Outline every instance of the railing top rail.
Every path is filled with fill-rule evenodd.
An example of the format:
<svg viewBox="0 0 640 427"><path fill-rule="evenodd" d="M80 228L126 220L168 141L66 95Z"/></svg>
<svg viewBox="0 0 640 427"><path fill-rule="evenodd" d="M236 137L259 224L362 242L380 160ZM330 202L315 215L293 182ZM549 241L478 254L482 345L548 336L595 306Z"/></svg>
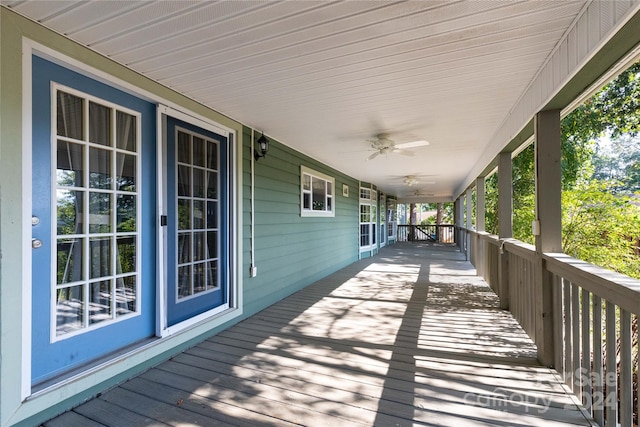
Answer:
<svg viewBox="0 0 640 427"><path fill-rule="evenodd" d="M640 280L579 260L563 253L546 253L542 256L546 262L546 269L555 274L562 277L596 295L636 315L640 315Z"/></svg>
<svg viewBox="0 0 640 427"><path fill-rule="evenodd" d="M516 239L502 239L502 244L506 251L517 255L530 261L535 261L535 246L527 243L522 242Z"/></svg>

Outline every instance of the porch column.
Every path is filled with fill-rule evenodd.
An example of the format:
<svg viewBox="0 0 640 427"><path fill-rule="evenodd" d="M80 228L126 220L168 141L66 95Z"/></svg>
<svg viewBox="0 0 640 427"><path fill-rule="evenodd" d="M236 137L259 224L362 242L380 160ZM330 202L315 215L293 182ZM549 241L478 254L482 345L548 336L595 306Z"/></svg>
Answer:
<svg viewBox="0 0 640 427"><path fill-rule="evenodd" d="M561 143L560 110L551 110L538 112L535 117L535 154L536 208L537 232L535 237L536 259L534 270L534 281L535 289L536 342L540 362L547 366L553 366L555 362L553 328L553 276L545 270L542 255L546 252L562 252L561 205Z"/></svg>
<svg viewBox="0 0 640 427"><path fill-rule="evenodd" d="M512 160L510 152L504 152L499 154L498 167L498 233L500 239L513 238L513 228L512 215L513 205L512 182ZM500 301L500 309L509 310L509 267L508 263L509 257L508 253L501 250L498 259L498 294Z"/></svg>
<svg viewBox="0 0 640 427"><path fill-rule="evenodd" d="M485 232L485 177L478 177L476 180L476 232ZM475 245L476 254L475 255L477 274L481 277L485 277L486 268L486 260L487 254L485 250L485 241L481 239L480 235L477 235Z"/></svg>
<svg viewBox="0 0 640 427"><path fill-rule="evenodd" d="M478 177L476 180L476 230L480 232L485 231L485 177Z"/></svg>
<svg viewBox="0 0 640 427"><path fill-rule="evenodd" d="M443 233L441 225L442 225L443 213L443 203L439 202L440 203L437 203L436 219L437 229L437 239L440 243L443 239Z"/></svg>
<svg viewBox="0 0 640 427"><path fill-rule="evenodd" d="M410 203L409 206L409 226L408 241L414 241L415 239L415 230L414 226L416 225L416 204L414 203Z"/></svg>
<svg viewBox="0 0 640 427"><path fill-rule="evenodd" d="M468 188L466 192L466 197L465 195L466 203L465 201L466 209L466 223L465 227L469 232L473 227L473 220L472 209L473 205L472 198L472 188ZM465 234L466 242L466 259L471 261L471 234L468 232Z"/></svg>
<svg viewBox="0 0 640 427"><path fill-rule="evenodd" d="M461 195L456 201L455 211L456 225L458 228L457 232L458 239L457 243L461 251L464 250L464 233L462 229L464 226L464 219L463 208L464 200Z"/></svg>

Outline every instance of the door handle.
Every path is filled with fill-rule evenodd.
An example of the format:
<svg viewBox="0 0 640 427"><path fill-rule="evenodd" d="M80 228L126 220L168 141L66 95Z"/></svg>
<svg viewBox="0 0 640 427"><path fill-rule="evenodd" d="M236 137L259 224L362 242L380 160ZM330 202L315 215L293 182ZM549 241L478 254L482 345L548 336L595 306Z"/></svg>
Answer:
<svg viewBox="0 0 640 427"><path fill-rule="evenodd" d="M32 248L34 249L38 249L42 247L43 246L43 242L39 239L32 238Z"/></svg>

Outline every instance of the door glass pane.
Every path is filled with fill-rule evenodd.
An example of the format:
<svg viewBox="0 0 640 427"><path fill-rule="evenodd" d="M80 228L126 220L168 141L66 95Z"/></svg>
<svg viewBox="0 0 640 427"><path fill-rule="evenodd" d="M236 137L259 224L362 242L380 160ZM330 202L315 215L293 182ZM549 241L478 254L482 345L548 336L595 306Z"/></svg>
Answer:
<svg viewBox="0 0 640 427"><path fill-rule="evenodd" d="M207 264L207 289L214 289L218 288L218 279L217 270L218 260L214 261L209 261Z"/></svg>
<svg viewBox="0 0 640 427"><path fill-rule="evenodd" d="M182 199L178 201L178 230L186 230L191 229L191 200L186 200Z"/></svg>
<svg viewBox="0 0 640 427"><path fill-rule="evenodd" d="M205 197L205 183L204 179L206 175L203 169L193 168L193 196L196 197L201 198Z"/></svg>
<svg viewBox="0 0 640 427"><path fill-rule="evenodd" d="M56 190L57 229L57 234L61 235L80 234L84 232L83 227L83 210L84 192L80 191Z"/></svg>
<svg viewBox="0 0 640 427"><path fill-rule="evenodd" d="M187 197L191 195L191 167L179 165L178 168L178 195Z"/></svg>
<svg viewBox="0 0 640 427"><path fill-rule="evenodd" d="M205 263L194 264L193 275L194 273L194 294L202 292L206 290L205 273Z"/></svg>
<svg viewBox="0 0 640 427"><path fill-rule="evenodd" d="M208 172L207 175L208 175L207 188L207 195L206 197L210 199L217 199L218 195L217 184L218 179L217 174L217 172Z"/></svg>
<svg viewBox="0 0 640 427"><path fill-rule="evenodd" d="M57 245L57 284L63 284L81 281L83 280L83 256L84 250L83 239L59 239Z"/></svg>
<svg viewBox="0 0 640 427"><path fill-rule="evenodd" d="M116 161L116 190L131 192L136 192L136 156L124 154L117 154Z"/></svg>
<svg viewBox="0 0 640 427"><path fill-rule="evenodd" d="M136 271L136 236L117 237L116 270L116 274L131 273Z"/></svg>
<svg viewBox="0 0 640 427"><path fill-rule="evenodd" d="M194 261L200 261L205 259L205 232L197 232L193 233L193 237L194 241L193 249L194 253L193 258Z"/></svg>
<svg viewBox="0 0 640 427"><path fill-rule="evenodd" d="M216 229L218 225L217 225L218 203L216 202L207 202L207 228L210 229Z"/></svg>
<svg viewBox="0 0 640 427"><path fill-rule="evenodd" d="M136 219L137 197L133 195L124 194L119 194L117 197L117 232L136 232Z"/></svg>
<svg viewBox="0 0 640 427"><path fill-rule="evenodd" d="M183 266L178 268L178 298L186 297L192 295L191 286L191 265L186 265L188 266Z"/></svg>
<svg viewBox="0 0 640 427"><path fill-rule="evenodd" d="M201 166L205 166L205 162L208 160L205 157L205 142L202 138L194 136L193 139L193 165Z"/></svg>
<svg viewBox="0 0 640 427"><path fill-rule="evenodd" d="M89 175L89 185L91 188L102 189L110 189L112 180L111 173L111 150L106 150L95 148L90 148L89 155L89 163L90 168Z"/></svg>
<svg viewBox="0 0 640 427"><path fill-rule="evenodd" d="M207 145L207 168L211 170L218 170L218 148L217 141L209 141Z"/></svg>
<svg viewBox="0 0 640 427"><path fill-rule="evenodd" d="M84 294L83 285L60 288L56 292L56 334L59 335L77 330L83 328L84 316Z"/></svg>
<svg viewBox="0 0 640 427"><path fill-rule="evenodd" d="M130 276L122 277L116 279L116 289L115 293L116 303L116 316L122 316L136 311L136 305L137 301L136 294L136 278L135 274Z"/></svg>
<svg viewBox="0 0 640 427"><path fill-rule="evenodd" d="M209 259L213 259L217 258L218 254L217 253L218 244L217 237L217 232L215 231L210 231L208 232L207 233L207 253L206 257Z"/></svg>
<svg viewBox="0 0 640 427"><path fill-rule="evenodd" d="M89 284L89 324L94 324L111 318L111 302L112 298L111 285L111 281L100 281Z"/></svg>
<svg viewBox="0 0 640 427"><path fill-rule="evenodd" d="M57 164L56 177L58 186L79 187L83 187L83 175L82 171L85 169L83 165L84 159L84 145L59 140L57 143Z"/></svg>
<svg viewBox="0 0 640 427"><path fill-rule="evenodd" d="M183 264L191 262L191 233L180 233L178 236L178 263Z"/></svg>
<svg viewBox="0 0 640 427"><path fill-rule="evenodd" d="M97 239L90 239L89 243L90 247L90 268L89 277L92 279L109 276L113 275L111 263L111 238L99 238Z"/></svg>
<svg viewBox="0 0 640 427"><path fill-rule="evenodd" d="M89 104L89 141L95 143L107 146L111 146L111 109L105 106L91 102Z"/></svg>
<svg viewBox="0 0 640 427"><path fill-rule="evenodd" d="M205 205L204 201L200 200L193 200L193 229L203 229L205 225L205 211L204 207Z"/></svg>
<svg viewBox="0 0 640 427"><path fill-rule="evenodd" d="M134 152L137 150L136 144L137 136L137 131L136 127L137 121L135 116L119 111L116 112L116 145L118 149Z"/></svg>
<svg viewBox="0 0 640 427"><path fill-rule="evenodd" d="M84 101L82 98L66 93L59 91L57 93L57 135L80 140L84 139L83 135L84 123L83 117L84 107L83 109Z"/></svg>
<svg viewBox="0 0 640 427"><path fill-rule="evenodd" d="M105 193L89 192L89 233L107 233L111 232L112 208L112 193Z"/></svg>
<svg viewBox="0 0 640 427"><path fill-rule="evenodd" d="M191 139L189 134L182 132L178 132L177 143L178 158L178 162L182 163L191 164Z"/></svg>

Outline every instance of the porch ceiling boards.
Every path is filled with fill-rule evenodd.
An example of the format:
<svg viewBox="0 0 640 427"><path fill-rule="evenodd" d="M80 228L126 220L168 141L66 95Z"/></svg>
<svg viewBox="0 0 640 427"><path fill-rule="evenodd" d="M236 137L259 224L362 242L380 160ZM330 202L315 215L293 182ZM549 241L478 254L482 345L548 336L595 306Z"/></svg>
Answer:
<svg viewBox="0 0 640 427"><path fill-rule="evenodd" d="M48 427L83 425L249 425L253 426L294 425L331 426L393 425L486 426L583 426L590 425L552 372L536 363L534 345L508 311L501 311L495 295L456 248L402 243L381 249L379 256L359 261L110 391L44 424Z"/></svg>
<svg viewBox="0 0 640 427"><path fill-rule="evenodd" d="M356 178L376 184L384 191L400 196L417 189L432 198L451 198L487 151L495 149L491 141L590 1L355 1L338 2L316 1L234 1L222 2L188 1L2 1L6 6L220 112L251 126L294 148ZM425 139L431 145L414 149L415 157L388 154L366 161L371 152L367 139L386 131L396 143ZM410 189L402 180L405 175L430 175Z"/></svg>

